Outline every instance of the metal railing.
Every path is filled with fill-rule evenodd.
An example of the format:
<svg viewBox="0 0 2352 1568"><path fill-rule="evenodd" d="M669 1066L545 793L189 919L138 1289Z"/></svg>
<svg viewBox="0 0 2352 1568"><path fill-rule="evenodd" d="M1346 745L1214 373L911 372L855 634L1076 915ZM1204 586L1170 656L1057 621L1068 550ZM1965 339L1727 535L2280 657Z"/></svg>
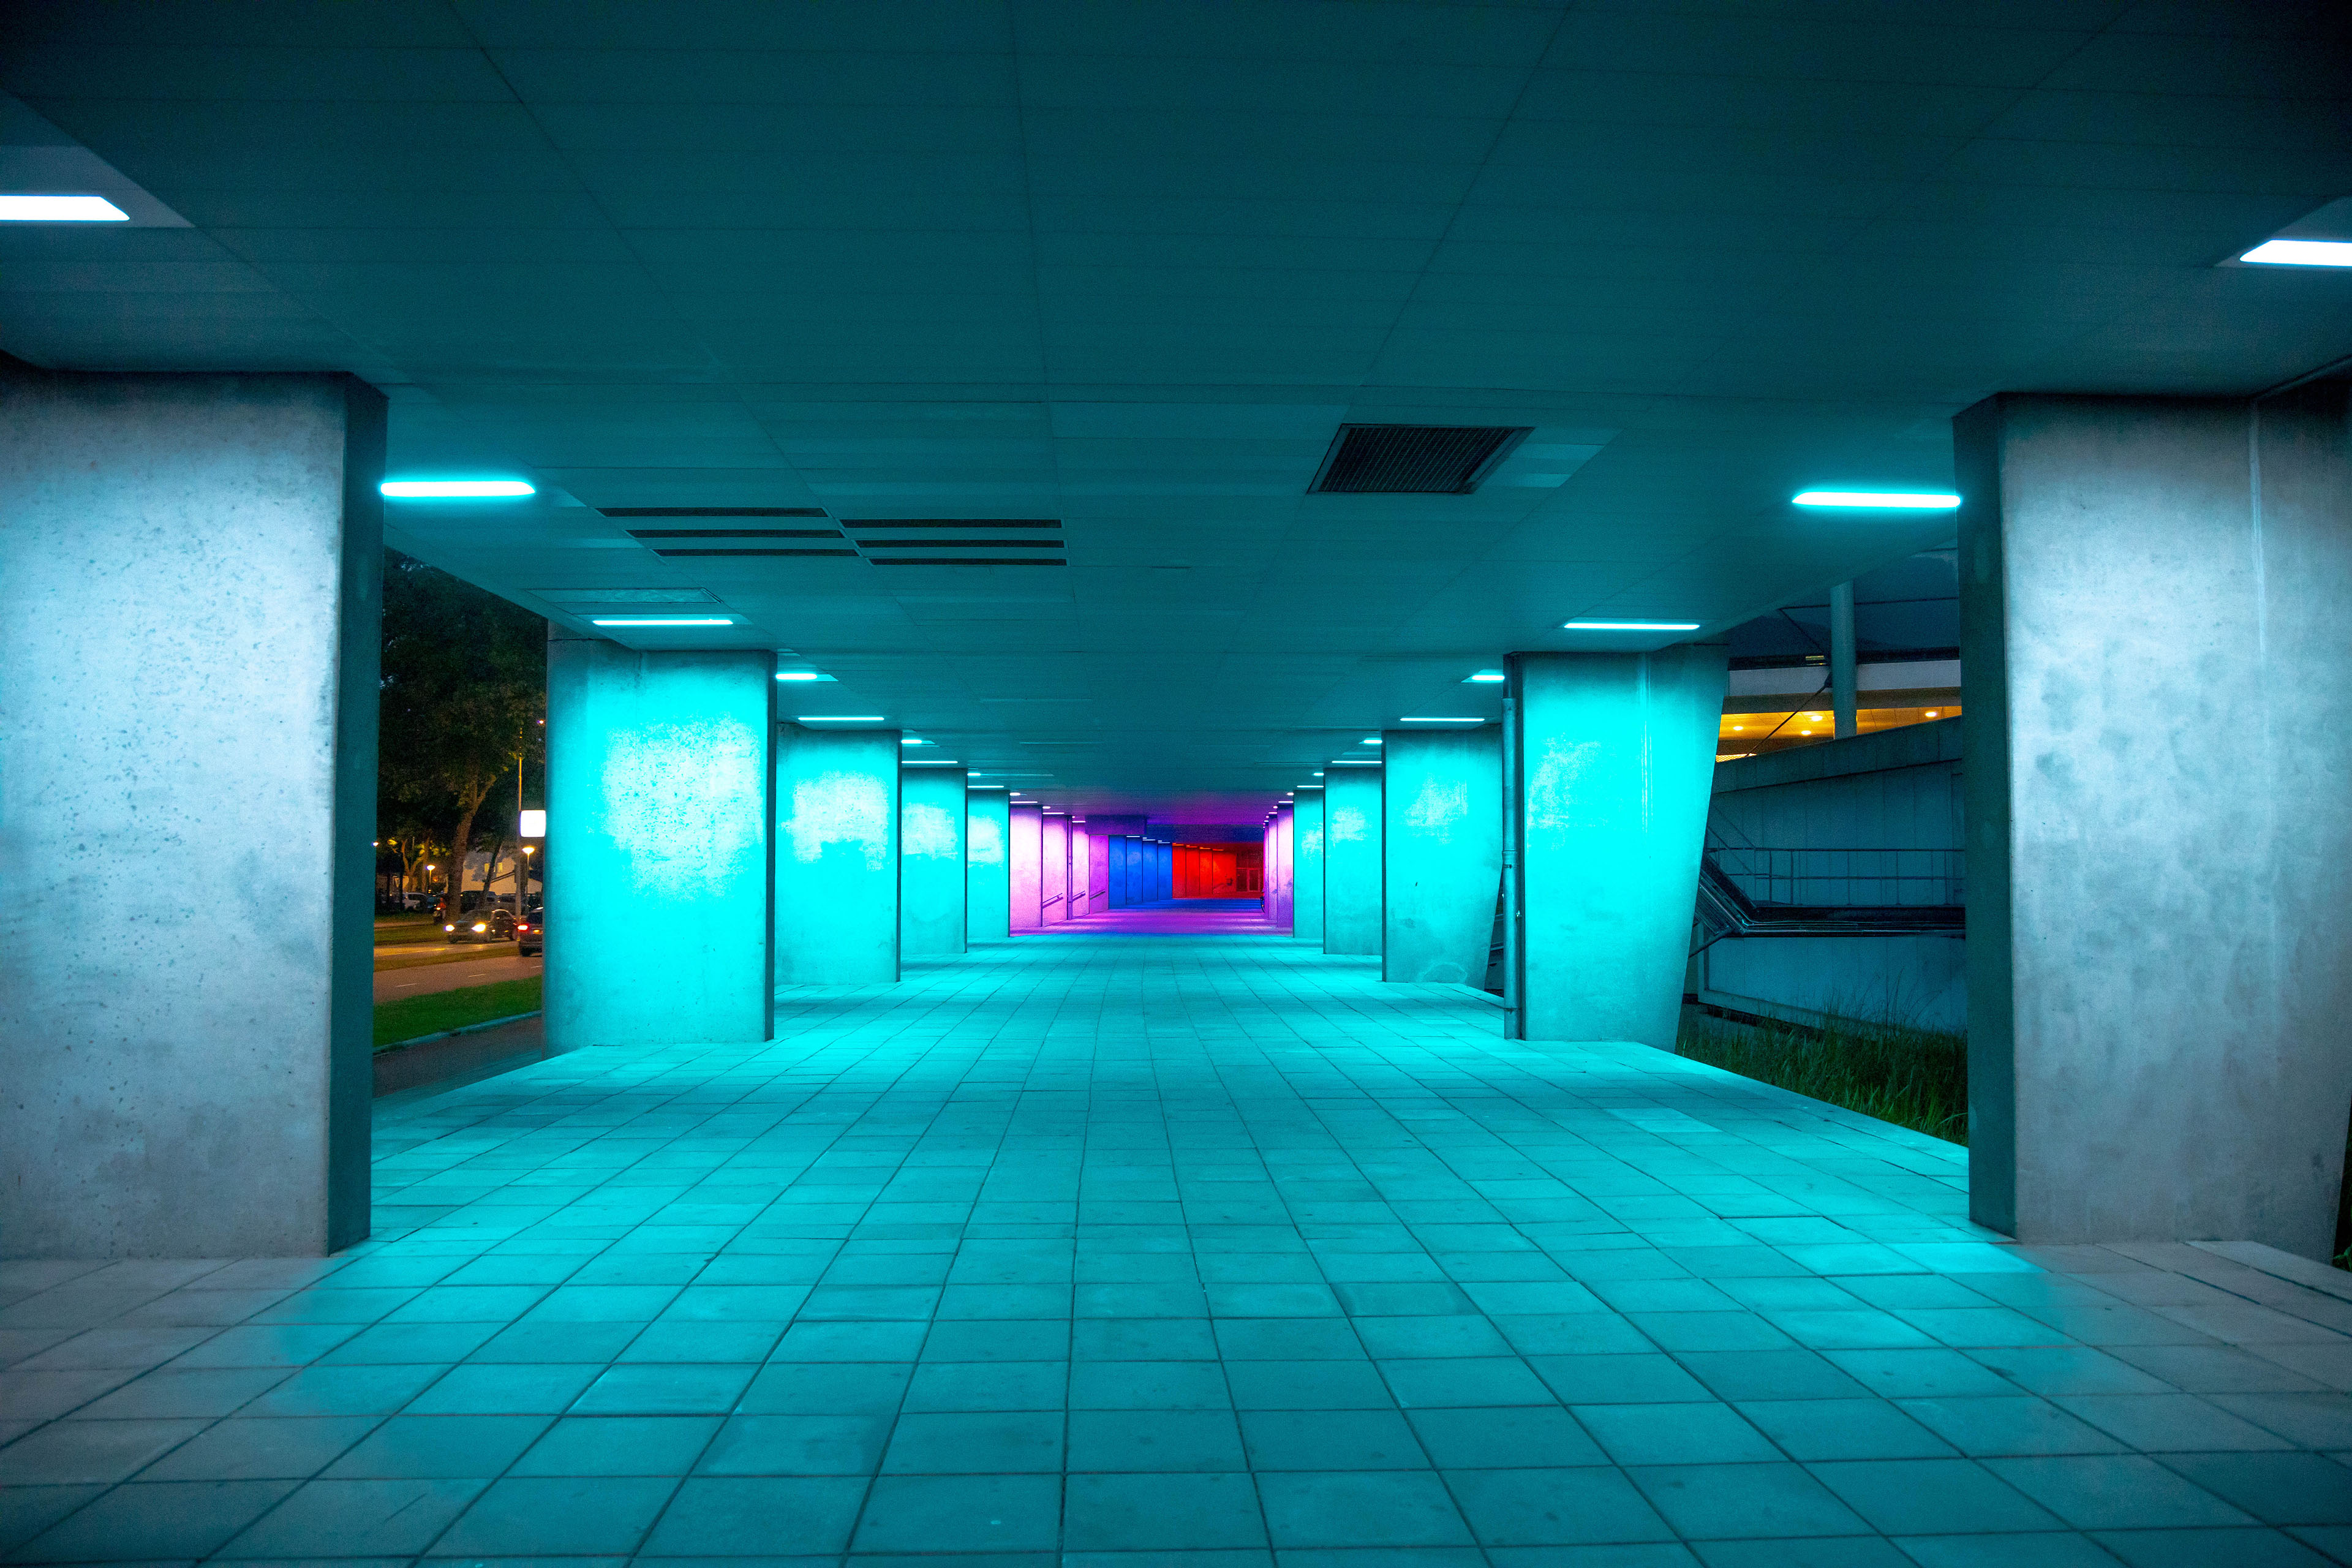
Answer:
<svg viewBox="0 0 2352 1568"><path fill-rule="evenodd" d="M1721 844L1709 846L1707 856L1721 875L1759 909L1955 908L1964 906L1963 852L1958 849L1784 847Z"/></svg>

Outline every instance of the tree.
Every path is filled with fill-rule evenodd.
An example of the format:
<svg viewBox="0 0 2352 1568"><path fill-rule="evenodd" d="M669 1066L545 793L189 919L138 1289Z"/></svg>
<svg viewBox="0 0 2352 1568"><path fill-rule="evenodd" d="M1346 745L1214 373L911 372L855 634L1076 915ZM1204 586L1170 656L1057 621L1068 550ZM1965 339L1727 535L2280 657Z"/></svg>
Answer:
<svg viewBox="0 0 2352 1568"><path fill-rule="evenodd" d="M475 839L475 819L501 781L543 755L546 657L544 619L416 560L386 552L380 731L380 793L400 811L428 813L446 826L448 851L444 885L449 919L461 908L464 860Z"/></svg>

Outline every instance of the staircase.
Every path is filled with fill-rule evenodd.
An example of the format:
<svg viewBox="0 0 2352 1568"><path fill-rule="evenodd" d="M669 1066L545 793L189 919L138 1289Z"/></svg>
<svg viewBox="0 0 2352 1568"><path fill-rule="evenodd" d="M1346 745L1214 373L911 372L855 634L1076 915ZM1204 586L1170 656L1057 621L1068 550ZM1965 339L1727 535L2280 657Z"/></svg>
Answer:
<svg viewBox="0 0 2352 1568"><path fill-rule="evenodd" d="M1775 847L1753 845L1721 825L1710 822L1700 870L1692 949L1694 955L1722 940L1769 937L1963 935L1965 929L1965 901L1960 849Z"/></svg>

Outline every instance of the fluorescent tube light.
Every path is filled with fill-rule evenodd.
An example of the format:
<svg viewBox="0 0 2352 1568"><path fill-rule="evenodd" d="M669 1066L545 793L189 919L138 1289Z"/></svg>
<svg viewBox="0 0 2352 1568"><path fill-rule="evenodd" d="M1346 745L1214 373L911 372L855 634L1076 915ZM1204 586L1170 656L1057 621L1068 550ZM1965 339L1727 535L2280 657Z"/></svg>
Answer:
<svg viewBox="0 0 2352 1568"><path fill-rule="evenodd" d="M1577 631L1608 631L1649 632L1686 631L1698 629L1700 623L1628 621L1573 620L1563 624L1562 629Z"/></svg>
<svg viewBox="0 0 2352 1568"><path fill-rule="evenodd" d="M874 715L853 716L836 715L802 715L795 718L795 722L882 722L885 716Z"/></svg>
<svg viewBox="0 0 2352 1568"><path fill-rule="evenodd" d="M1369 766L1377 767L1382 765L1379 761L1367 759L1332 759L1329 765L1341 766Z"/></svg>
<svg viewBox="0 0 2352 1568"><path fill-rule="evenodd" d="M394 499L455 499L516 498L536 494L535 487L525 481L511 479L478 479L438 480L384 480L379 485L381 494Z"/></svg>
<svg viewBox="0 0 2352 1568"><path fill-rule="evenodd" d="M1500 669L1480 669L1465 679L1464 684L1493 684L1505 682L1506 678L1505 673Z"/></svg>
<svg viewBox="0 0 2352 1568"><path fill-rule="evenodd" d="M1891 492L1822 490L1807 490L1791 497L1793 504L1817 508L1891 510L1948 510L1959 506L1962 498L1951 492Z"/></svg>
<svg viewBox="0 0 2352 1568"><path fill-rule="evenodd" d="M830 681L834 679L818 671L803 670L776 672L775 679L780 681L797 682L813 682Z"/></svg>
<svg viewBox="0 0 2352 1568"><path fill-rule="evenodd" d="M0 221L30 222L108 222L129 221L129 215L103 196L92 195L0 194Z"/></svg>
<svg viewBox="0 0 2352 1568"><path fill-rule="evenodd" d="M1403 717L1398 721L1409 724L1483 724L1486 721L1479 717L1449 716L1445 717Z"/></svg>
<svg viewBox="0 0 2352 1568"><path fill-rule="evenodd" d="M899 743L903 746L921 746L930 744L929 741L909 737L903 737Z"/></svg>
<svg viewBox="0 0 2352 1568"><path fill-rule="evenodd" d="M709 617L671 616L667 617L592 617L591 624L599 626L640 627L711 626L732 626L733 618L725 616Z"/></svg>
<svg viewBox="0 0 2352 1568"><path fill-rule="evenodd" d="M1379 736L1367 736L1359 744L1376 747L1384 744L1382 738Z"/></svg>
<svg viewBox="0 0 2352 1568"><path fill-rule="evenodd" d="M2352 241L2273 238L2242 254L2239 259L2248 264L2336 268L2352 268Z"/></svg>

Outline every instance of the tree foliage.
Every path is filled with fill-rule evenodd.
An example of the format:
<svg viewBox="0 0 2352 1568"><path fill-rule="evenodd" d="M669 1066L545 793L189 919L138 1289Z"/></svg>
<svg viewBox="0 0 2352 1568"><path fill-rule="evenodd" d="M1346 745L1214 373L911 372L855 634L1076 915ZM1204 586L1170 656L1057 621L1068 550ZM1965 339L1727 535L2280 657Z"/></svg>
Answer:
<svg viewBox="0 0 2352 1568"><path fill-rule="evenodd" d="M380 833L414 837L420 824L435 824L450 847L445 881L450 910L458 909L464 855L474 845L476 818L499 784L544 757L545 620L483 590L398 552L386 552L380 725Z"/></svg>

